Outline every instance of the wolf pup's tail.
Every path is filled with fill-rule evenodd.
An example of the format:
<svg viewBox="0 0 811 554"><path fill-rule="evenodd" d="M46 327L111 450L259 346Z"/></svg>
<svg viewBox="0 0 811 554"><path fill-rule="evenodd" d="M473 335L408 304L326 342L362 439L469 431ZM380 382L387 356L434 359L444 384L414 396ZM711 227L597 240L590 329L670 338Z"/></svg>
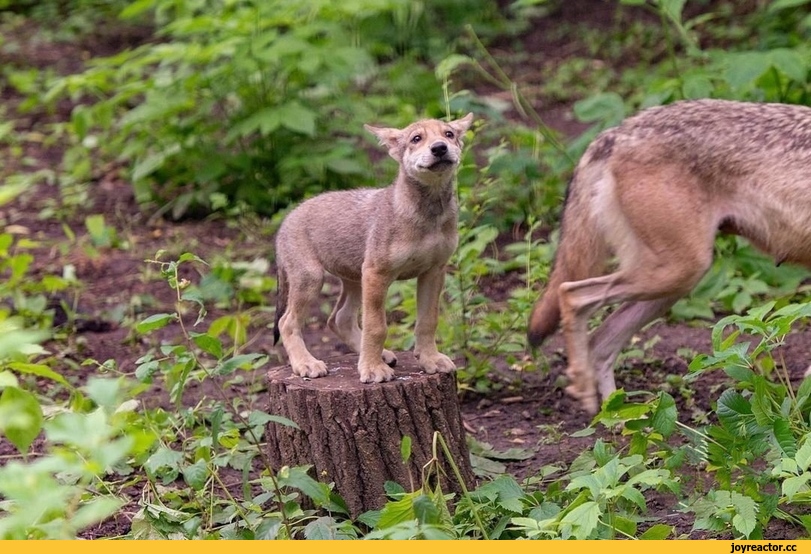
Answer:
<svg viewBox="0 0 811 554"><path fill-rule="evenodd" d="M279 343L280 337L280 320L286 311L288 299L288 287L286 273L282 267L278 267L277 274L277 292L276 309L273 333L274 338L273 343L275 345Z"/></svg>
<svg viewBox="0 0 811 554"><path fill-rule="evenodd" d="M552 270L543 295L535 305L530 316L527 335L529 344L534 347L538 346L557 329L561 319L560 296L559 289L563 283L582 280L602 274L606 263L608 248L598 228L596 219L589 204L590 192L600 179L603 167L581 166L575 174L566 192L560 234L560 240Z"/></svg>

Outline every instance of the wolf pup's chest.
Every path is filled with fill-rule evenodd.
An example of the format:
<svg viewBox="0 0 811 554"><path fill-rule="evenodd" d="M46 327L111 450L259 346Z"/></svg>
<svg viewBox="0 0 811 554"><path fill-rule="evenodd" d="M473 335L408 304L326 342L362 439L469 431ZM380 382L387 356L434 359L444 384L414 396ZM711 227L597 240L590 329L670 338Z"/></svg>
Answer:
<svg viewBox="0 0 811 554"><path fill-rule="evenodd" d="M396 275L398 280L409 279L419 275L434 267L445 265L456 248L458 239L455 228L444 233L439 231L418 237L396 237L390 245L389 256L391 266Z"/></svg>

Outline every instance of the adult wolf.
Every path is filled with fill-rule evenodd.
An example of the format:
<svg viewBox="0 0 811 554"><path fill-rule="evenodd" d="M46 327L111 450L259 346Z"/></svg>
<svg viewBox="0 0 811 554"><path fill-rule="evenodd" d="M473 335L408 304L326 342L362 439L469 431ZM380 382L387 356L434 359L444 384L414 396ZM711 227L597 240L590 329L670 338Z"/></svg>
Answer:
<svg viewBox="0 0 811 554"><path fill-rule="evenodd" d="M568 357L568 391L591 413L598 411L598 394L604 398L616 389L613 366L620 349L645 324L666 313L676 300L690 292L712 264L714 238L719 231L741 235L780 262L794 262L811 267L811 109L802 106L698 99L647 109L599 135L586 150L570 183L563 212L560 244L546 290L530 315L528 341L537 346L562 323ZM600 307L622 303L589 337L588 320Z"/></svg>

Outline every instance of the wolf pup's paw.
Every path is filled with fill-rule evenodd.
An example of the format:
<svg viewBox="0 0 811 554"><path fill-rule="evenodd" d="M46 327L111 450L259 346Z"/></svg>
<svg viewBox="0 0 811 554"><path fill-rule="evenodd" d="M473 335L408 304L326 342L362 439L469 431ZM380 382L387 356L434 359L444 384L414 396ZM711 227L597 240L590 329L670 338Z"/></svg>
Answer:
<svg viewBox="0 0 811 554"><path fill-rule="evenodd" d="M393 369L381 361L377 361L373 363L366 363L360 362L358 366L360 377L360 381L364 383L380 383L392 380L395 375Z"/></svg>
<svg viewBox="0 0 811 554"><path fill-rule="evenodd" d="M442 373L446 373L454 371L456 367L453 361L447 356L438 352L431 355L422 354L417 356L419 361L419 365L422 370L429 374L433 374L438 372Z"/></svg>
<svg viewBox="0 0 811 554"><path fill-rule="evenodd" d="M307 378L316 378L326 376L328 372L325 362L315 359L304 362L296 363L292 364L292 370L295 375Z"/></svg>
<svg viewBox="0 0 811 554"><path fill-rule="evenodd" d="M395 354L389 350L384 349L382 353L382 360L390 367L395 367L397 363L397 358Z"/></svg>

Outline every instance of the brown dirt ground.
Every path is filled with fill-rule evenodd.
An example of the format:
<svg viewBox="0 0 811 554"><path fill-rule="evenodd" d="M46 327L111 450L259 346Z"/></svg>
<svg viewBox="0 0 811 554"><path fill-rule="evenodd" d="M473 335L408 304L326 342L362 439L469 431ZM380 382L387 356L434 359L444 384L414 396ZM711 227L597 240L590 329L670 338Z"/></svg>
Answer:
<svg viewBox="0 0 811 554"><path fill-rule="evenodd" d="M78 382L95 369L75 366L86 359L117 359L121 372L133 372L136 360L153 344L132 338L129 327L109 323L107 314L119 310L134 316L172 310L174 292L145 270L145 260L163 248L175 255L188 250L210 261L238 242L244 259L271 255L272 239L250 220L236 224L218 218L178 223L150 219L135 204L131 187L120 175L117 167L100 170L87 204L64 221L80 236L75 242L67 241L60 221L39 219L40 210L58 200L58 190L42 184L12 204L0 207L0 221L16 226L18 232L43 243L36 260L35 274L60 273L66 264L73 264L83 286L79 296L79 312L92 322L67 340L68 346L52 345L57 356L65 355L64 373ZM569 462L592 445L595 437L577 438L569 436L589 425L589 419L562 390L565 359L561 338L556 335L541 349L550 371L494 375L494 380L503 384L502 390L485 396L467 393L462 396L462 415L471 435L502 450L514 447L531 449L534 455L523 461L507 462L508 471L520 478L534 474L542 465ZM719 374L706 375L691 385L673 388L667 377L685 375L690 360L679 353L685 348L697 353L710 351L709 326L658 322L639 335L638 345L659 337L642 359L628 359L617 370L618 385L630 391L669 390L677 400L682 418L710 410L724 382ZM563 3L564 8L552 17L543 19L522 38L527 52L543 52L546 58L577 52L576 40L551 33L557 22L588 19L598 24L606 15L606 2L580 0ZM74 71L91 52L109 52L129 44L126 40L111 44L110 36L80 44L26 44L25 60L65 71ZM84 216L102 213L127 241L128 249L107 249L93 255L82 237ZM673 496L651 499L648 517L677 527L679 534L697 539L708 535L691 531L692 515L680 512ZM811 357L811 344L808 334L790 336L783 352L791 377L798 382ZM115 517L83 534L89 538L125 535L141 491L133 491L132 504ZM324 327L323 317L307 330L314 352L323 357L342 355L347 352ZM264 318L251 331L251 352L268 352L273 360L280 360ZM36 167L54 167L60 160L59 152L42 146L41 142L29 141L25 143L25 154L37 161ZM582 129L571 118L568 106L550 106L544 113L555 128L572 134ZM61 106L56 115L23 115L17 122L21 135L45 120L67 116L70 106ZM765 535L771 539L800 537L803 531L776 519ZM0 98L8 113L13 113L18 99L10 90L4 90ZM261 376L255 376L256 382L245 382L230 389L235 394L260 386ZM0 440L0 462L14 453L8 443ZM496 282L483 292L496 297L504 294ZM191 388L188 400L210 393L202 388ZM540 77L530 65L524 74L528 80ZM133 44L144 39L143 33L133 32L130 37ZM0 62L13 63L19 59L4 59L0 52ZM608 436L609 432L602 429L597 436ZM194 270L184 275L195 280ZM193 322L194 313L188 313L188 323Z"/></svg>

